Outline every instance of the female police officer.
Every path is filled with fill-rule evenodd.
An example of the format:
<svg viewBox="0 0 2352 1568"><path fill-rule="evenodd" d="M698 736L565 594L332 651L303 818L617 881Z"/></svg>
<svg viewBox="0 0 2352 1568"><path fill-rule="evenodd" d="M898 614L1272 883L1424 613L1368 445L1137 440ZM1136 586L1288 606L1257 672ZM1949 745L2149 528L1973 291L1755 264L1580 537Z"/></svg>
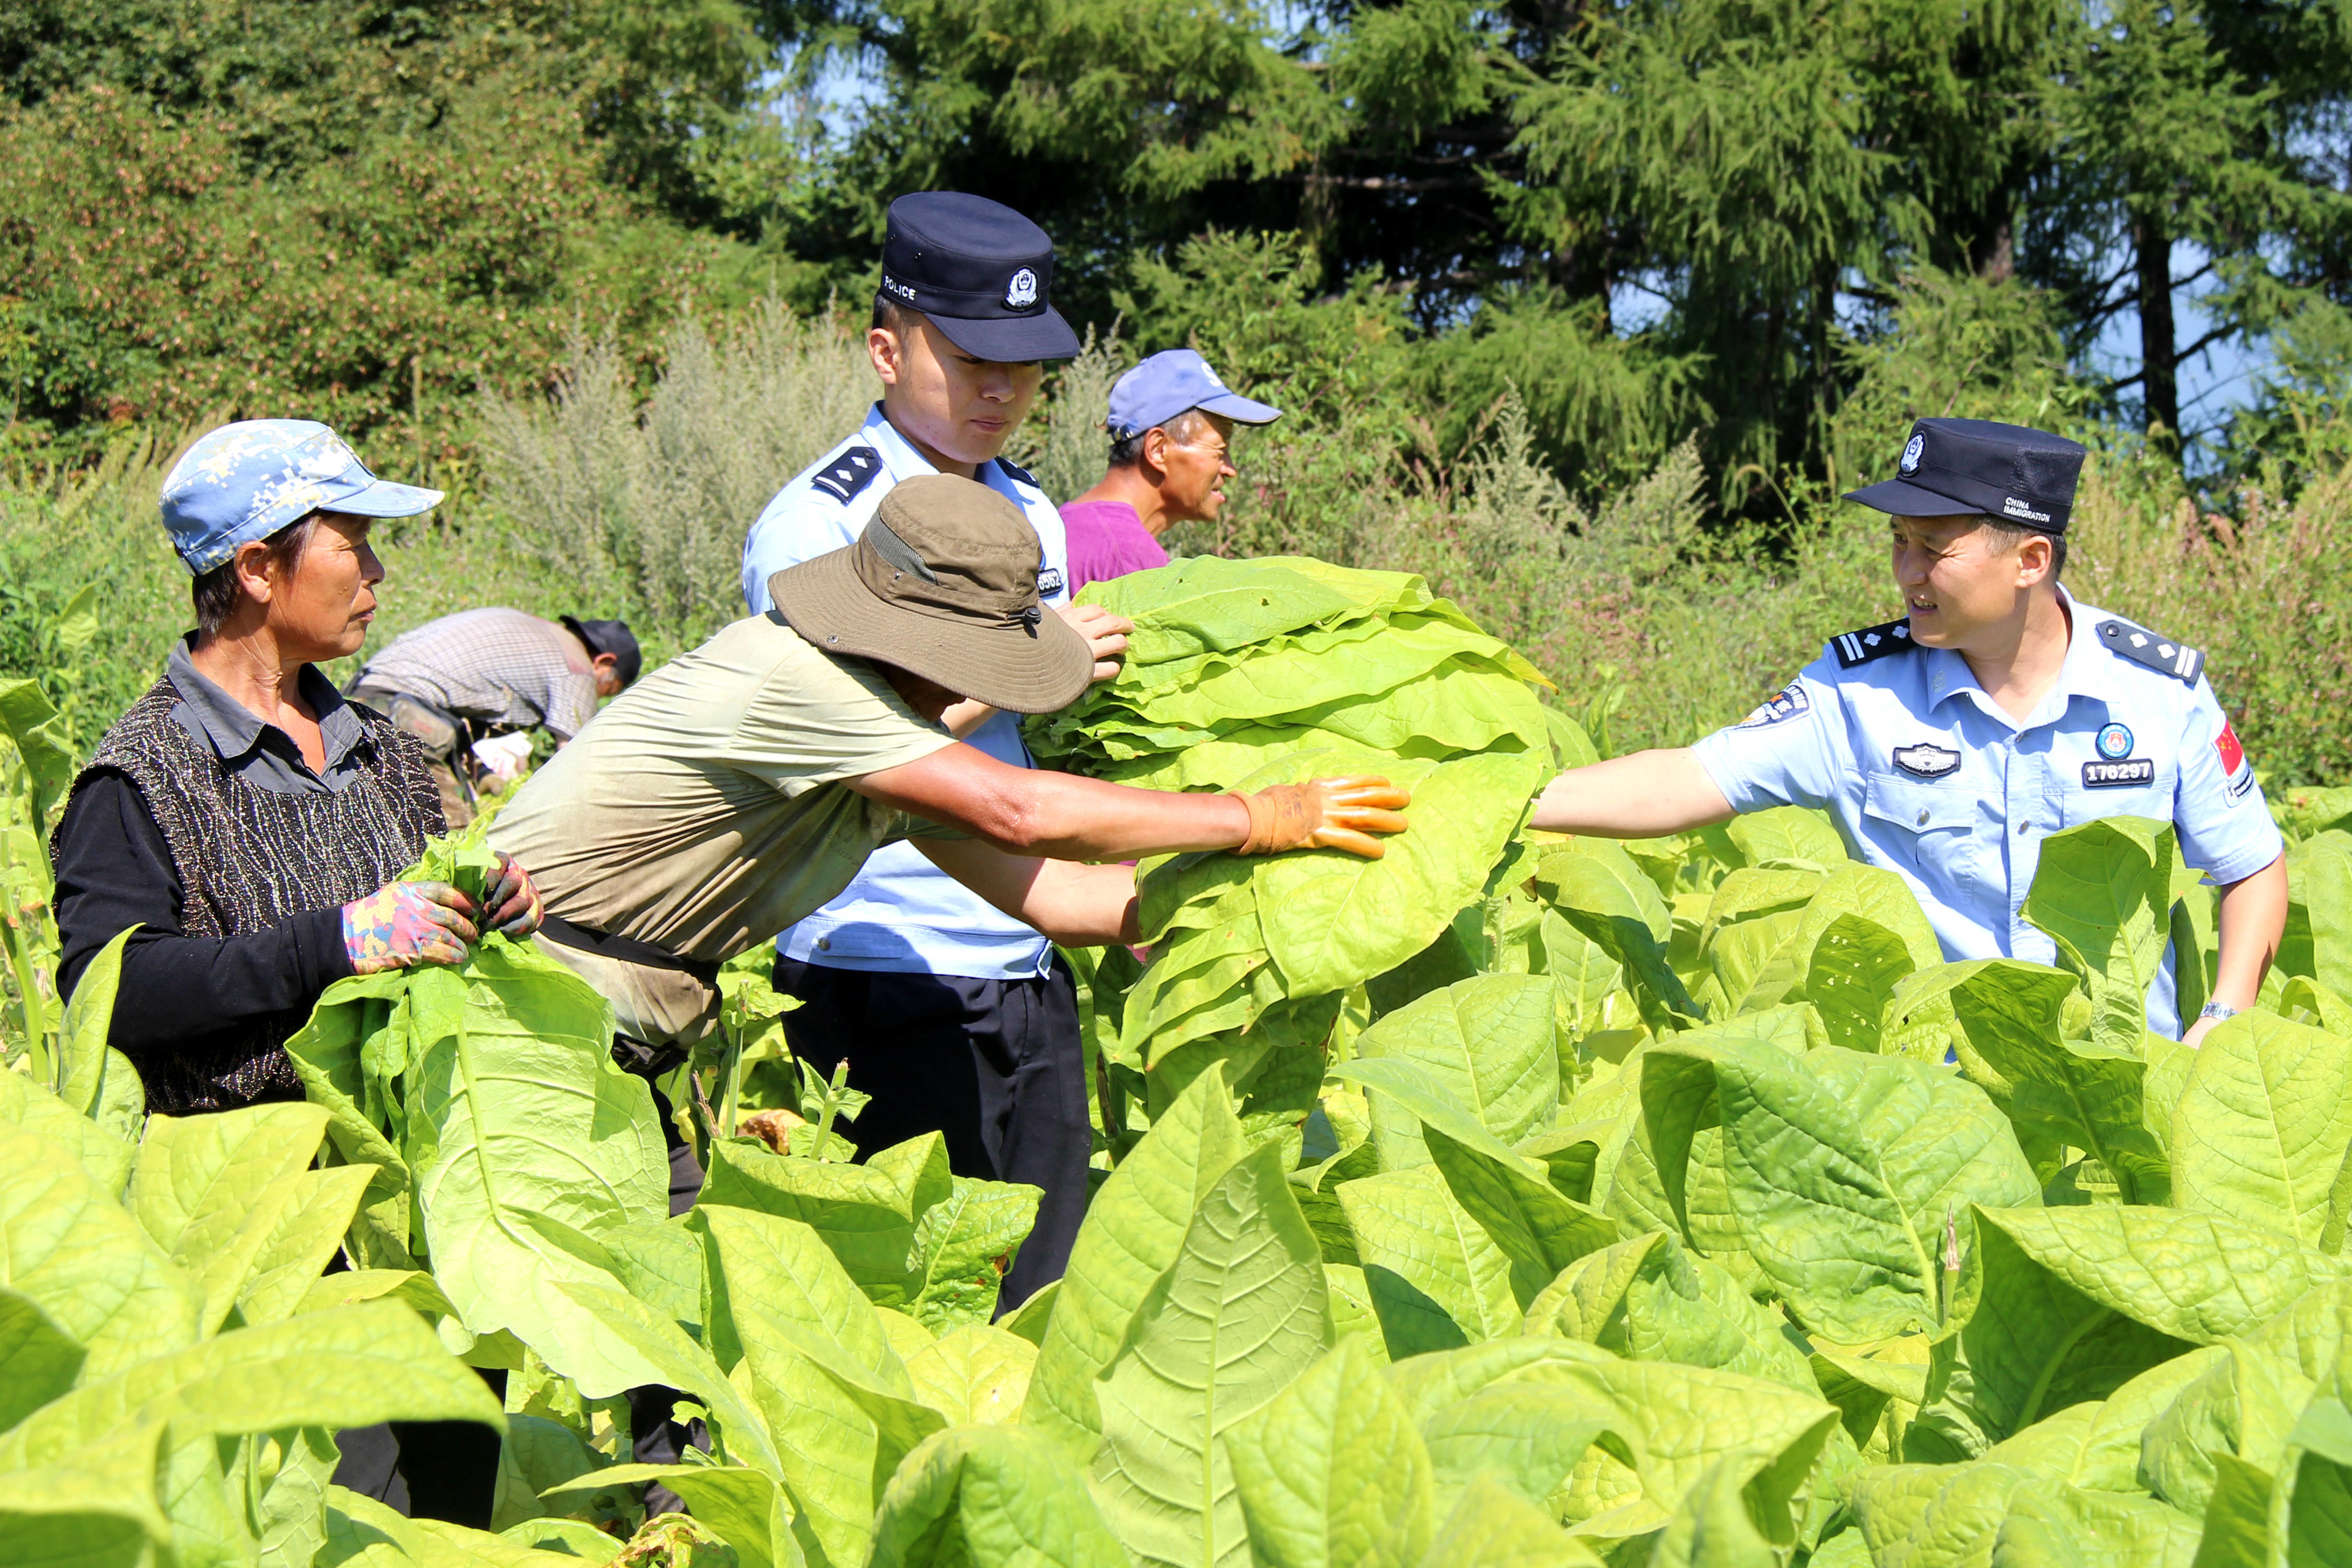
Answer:
<svg viewBox="0 0 2352 1568"><path fill-rule="evenodd" d="M2040 431L1983 421L1931 418L1916 424L1895 479L1846 498L1893 514L1892 563L1907 616L1833 637L1823 655L1746 720L1686 749L1648 751L1562 773L1541 796L1534 826L1560 832L1633 837L1683 831L1769 805L1799 805L1830 811L1856 857L1900 874L1918 897L1948 960L2012 956L2053 963L2055 944L2022 915L2044 837L2084 822L2124 814L2172 821L2184 858L2220 886L2220 962L2211 1000L2183 1038L2194 1046L2217 1020L2252 1005L2283 932L2289 895L2280 841L2249 763L2205 679L2200 652L2077 601L2058 583L2083 447ZM2151 1028L2178 1031L2170 963L2147 1000Z"/></svg>

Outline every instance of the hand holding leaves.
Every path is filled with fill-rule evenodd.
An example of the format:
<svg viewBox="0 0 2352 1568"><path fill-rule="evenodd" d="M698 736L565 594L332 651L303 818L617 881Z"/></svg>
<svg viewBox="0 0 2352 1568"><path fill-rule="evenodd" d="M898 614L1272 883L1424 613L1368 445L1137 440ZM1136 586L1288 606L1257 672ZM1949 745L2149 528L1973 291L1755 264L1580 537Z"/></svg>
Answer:
<svg viewBox="0 0 2352 1568"><path fill-rule="evenodd" d="M1235 853L1245 855L1270 854L1303 847L1335 847L1367 859L1381 859L1385 848L1371 834L1402 834L1408 826L1400 811L1410 803L1410 793L1378 775L1313 780L1304 784L1275 785L1241 797L1249 812L1249 837Z"/></svg>
<svg viewBox="0 0 2352 1568"><path fill-rule="evenodd" d="M436 881L397 881L341 907L343 942L356 973L364 975L430 963L461 963L479 932L468 917L475 912L474 903L452 885Z"/></svg>
<svg viewBox="0 0 2352 1568"><path fill-rule="evenodd" d="M542 902L528 872L506 852L497 853L497 873L485 891L485 906L489 911L486 922L489 928L516 940L526 939L541 928L544 914Z"/></svg>
<svg viewBox="0 0 2352 1568"><path fill-rule="evenodd" d="M1066 623L1086 639L1095 660L1091 679L1097 682L1116 679L1128 646L1128 634L1133 630L1133 623L1097 605L1066 605L1056 610Z"/></svg>

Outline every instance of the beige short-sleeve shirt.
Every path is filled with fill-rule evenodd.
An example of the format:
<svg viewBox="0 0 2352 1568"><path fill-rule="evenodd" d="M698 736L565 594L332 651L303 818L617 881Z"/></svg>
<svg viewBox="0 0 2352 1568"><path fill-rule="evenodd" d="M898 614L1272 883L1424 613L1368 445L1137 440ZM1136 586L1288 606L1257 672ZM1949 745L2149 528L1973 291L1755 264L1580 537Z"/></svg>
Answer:
<svg viewBox="0 0 2352 1568"><path fill-rule="evenodd" d="M954 835L857 795L844 781L912 762L956 742L943 727L918 716L867 662L825 656L779 619L762 616L734 622L695 650L641 679L530 778L494 820L488 839L528 868L551 912L588 930L637 940L686 958L721 963L798 921L842 890L874 848L905 837Z"/></svg>

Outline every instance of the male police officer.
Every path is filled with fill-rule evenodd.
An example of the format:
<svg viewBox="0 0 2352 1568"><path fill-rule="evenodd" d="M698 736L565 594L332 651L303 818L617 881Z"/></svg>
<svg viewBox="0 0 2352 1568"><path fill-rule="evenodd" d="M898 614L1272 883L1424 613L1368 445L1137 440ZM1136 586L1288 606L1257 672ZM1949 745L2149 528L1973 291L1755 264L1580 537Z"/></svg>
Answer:
<svg viewBox="0 0 2352 1568"><path fill-rule="evenodd" d="M1034 1184L1045 1192L1036 1223L1001 1292L1008 1307L1060 1274L1083 1212L1092 1142L1073 980L1046 941L948 877L909 844L877 850L855 882L781 937L774 984L803 1004L785 1020L794 1053L826 1072L848 1057L851 1085L875 1097L850 1131L867 1153L929 1131L943 1131L957 1173ZM1038 392L1043 361L1076 355L1079 340L1049 302L1054 252L1046 234L1013 209L968 194L924 193L899 197L889 208L881 284L866 342L883 393L858 431L783 487L749 531L743 563L743 595L754 614L769 611L773 574L858 541L887 493L911 478L938 472L976 479L1018 506L1039 537L1038 595L1050 608L1066 605L1064 526L1031 475L999 456ZM1029 766L1016 718L966 701L943 715L950 731L1003 763ZM1103 658L1123 649L1125 624L1097 609L1066 613Z"/></svg>
<svg viewBox="0 0 2352 1568"><path fill-rule="evenodd" d="M2022 916L2043 838L2085 821L2127 814L2173 822L2183 858L2221 887L2219 967L2211 1000L2183 1038L2195 1046L2218 1020L2252 1005L2284 931L2288 898L2281 838L2231 728L2203 677L2200 652L2074 599L2058 582L2083 447L2036 430L1983 421L1928 418L1916 424L1895 479L1846 497L1893 515L1892 562L1907 617L1842 635L1788 686L1742 721L1683 750L1644 752L1565 773L1544 792L1534 825L1556 831L1633 837L1682 831L1767 805L1799 805L1830 811L1856 857L1901 874L1918 897L1948 960L2005 955L2053 963L2054 942ZM2170 963L2147 999L2150 1027L2178 1033Z"/></svg>

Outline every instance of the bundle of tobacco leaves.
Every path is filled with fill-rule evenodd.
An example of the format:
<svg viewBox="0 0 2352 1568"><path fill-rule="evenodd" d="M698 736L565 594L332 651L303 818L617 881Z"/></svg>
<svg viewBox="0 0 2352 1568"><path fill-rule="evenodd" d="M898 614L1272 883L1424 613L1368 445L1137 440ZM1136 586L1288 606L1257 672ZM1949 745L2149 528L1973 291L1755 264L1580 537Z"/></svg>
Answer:
<svg viewBox="0 0 2352 1568"><path fill-rule="evenodd" d="M1210 1058L1227 1061L1227 1081L1241 1082L1277 1047L1319 1043L1328 1035L1345 991L1412 958L1486 891L1555 763L1552 731L1534 692L1540 673L1411 574L1342 569L1307 557L1195 559L1090 586L1082 595L1136 624L1122 672L1061 712L1031 721L1028 742L1041 763L1117 782L1162 789L1244 790L1313 778L1377 773L1412 790L1408 828L1376 862L1328 849L1248 858L1216 851L1154 858L1139 867L1144 934L1152 959L1125 999L1117 1046L1124 1065L1187 1080Z"/></svg>

